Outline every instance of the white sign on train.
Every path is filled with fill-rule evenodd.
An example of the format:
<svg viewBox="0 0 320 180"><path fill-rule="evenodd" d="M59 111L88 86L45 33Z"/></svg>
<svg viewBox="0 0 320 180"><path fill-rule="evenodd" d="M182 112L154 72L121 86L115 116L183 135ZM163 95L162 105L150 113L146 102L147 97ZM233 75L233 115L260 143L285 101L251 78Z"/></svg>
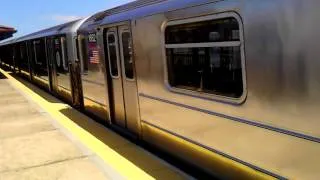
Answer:
<svg viewBox="0 0 320 180"><path fill-rule="evenodd" d="M96 37L96 33L91 33L90 35L89 33L88 40L90 42L97 42Z"/></svg>

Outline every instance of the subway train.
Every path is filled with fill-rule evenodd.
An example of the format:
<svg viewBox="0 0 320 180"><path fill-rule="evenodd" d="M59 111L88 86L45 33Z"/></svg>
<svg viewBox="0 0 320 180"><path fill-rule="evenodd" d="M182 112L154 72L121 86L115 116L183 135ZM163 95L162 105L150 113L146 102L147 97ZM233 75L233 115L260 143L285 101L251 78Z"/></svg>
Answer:
<svg viewBox="0 0 320 180"><path fill-rule="evenodd" d="M224 179L319 179L320 175L320 57L320 20L320 1L282 0L140 0L97 13L87 18L67 23L50 28L0 44L1 64L8 66L15 72L92 116L101 123L115 128L141 141L145 142L217 177Z"/></svg>

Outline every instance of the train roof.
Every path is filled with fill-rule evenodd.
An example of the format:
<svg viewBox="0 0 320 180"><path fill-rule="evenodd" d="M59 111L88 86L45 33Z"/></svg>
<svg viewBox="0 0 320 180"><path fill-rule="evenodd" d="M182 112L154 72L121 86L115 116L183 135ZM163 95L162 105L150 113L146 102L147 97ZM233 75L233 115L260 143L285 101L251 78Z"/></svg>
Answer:
<svg viewBox="0 0 320 180"><path fill-rule="evenodd" d="M152 15L184 8L208 3L213 2L220 1L222 0L163 0L138 0L133 2L97 13L89 18L82 25L79 29L79 31L88 31L95 30L96 26L107 24L119 22L146 16Z"/></svg>
<svg viewBox="0 0 320 180"><path fill-rule="evenodd" d="M15 43L16 39L17 38L11 38L9 39L8 39L4 41L3 40L0 44L0 46L10 45L9 44Z"/></svg>
<svg viewBox="0 0 320 180"><path fill-rule="evenodd" d="M79 19L77 20L76 20L62 24L52 27L27 35L21 37L16 39L16 42L19 42L28 40L35 39L43 37L53 36L61 34L73 33L77 32L77 30L80 26L86 19Z"/></svg>
<svg viewBox="0 0 320 180"><path fill-rule="evenodd" d="M105 16L101 23L101 25L118 22L124 21L132 19L135 19L152 15L176 10L194 6L210 3L220 1L222 0L167 0L148 0L151 1L149 4L147 0L146 1L143 5L139 5L133 6L129 4L125 5L121 8L124 11L112 11L111 9L107 16ZM138 0L137 3L139 2Z"/></svg>
<svg viewBox="0 0 320 180"><path fill-rule="evenodd" d="M97 13L92 16L85 22L83 24L79 29L79 31L83 30L84 31L90 31L95 30L94 28L101 23L103 19L107 16L118 13L130 10L131 9L157 3L157 2L161 2L166 1L168 0L137 0L132 2L116 7L103 11Z"/></svg>

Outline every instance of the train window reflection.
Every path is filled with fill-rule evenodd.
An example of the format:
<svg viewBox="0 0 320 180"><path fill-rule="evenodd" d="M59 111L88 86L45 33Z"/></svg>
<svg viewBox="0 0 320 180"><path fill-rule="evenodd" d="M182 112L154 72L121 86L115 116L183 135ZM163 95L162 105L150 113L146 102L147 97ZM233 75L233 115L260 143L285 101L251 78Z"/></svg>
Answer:
<svg viewBox="0 0 320 180"><path fill-rule="evenodd" d="M26 72L29 72L29 66L28 61L27 48L25 43L21 43L20 46L20 61L19 65L21 69L22 70Z"/></svg>
<svg viewBox="0 0 320 180"><path fill-rule="evenodd" d="M124 58L125 72L126 78L131 79L133 79L134 78L133 67L132 47L131 36L129 32L123 32L122 34L123 58Z"/></svg>
<svg viewBox="0 0 320 180"><path fill-rule="evenodd" d="M35 75L46 80L48 80L47 60L46 57L45 49L44 40L40 39L42 40L37 40L33 42L34 46L34 61L35 59L34 67L34 71Z"/></svg>
<svg viewBox="0 0 320 180"><path fill-rule="evenodd" d="M61 37L61 41L62 55L62 63L61 61L62 65L61 66L63 67L63 71L68 72L69 70L69 65L67 53L67 44L66 39L65 37Z"/></svg>
<svg viewBox="0 0 320 180"><path fill-rule="evenodd" d="M75 38L76 52L76 58L78 62L80 59L80 55L79 42L78 37Z"/></svg>
<svg viewBox="0 0 320 180"><path fill-rule="evenodd" d="M198 22L196 22L187 24L183 24L172 26L167 27L166 32L166 43L170 44L189 43L213 42L234 41L239 41L240 36L239 35L239 26L237 20L234 18L225 18L223 19Z"/></svg>
<svg viewBox="0 0 320 180"><path fill-rule="evenodd" d="M118 67L117 60L118 62L117 49L117 45L116 41L115 34L108 34L107 38L108 50L108 54L109 58L110 66L111 75L115 77L119 76L118 75Z"/></svg>
<svg viewBox="0 0 320 180"><path fill-rule="evenodd" d="M235 18L225 18L223 19L206 21L204 22L196 22L187 24L168 26L165 33L166 43L166 53L168 69L168 79L171 86L176 88L224 96L235 98L240 98L243 93L243 82L241 52L241 47L239 31L239 26Z"/></svg>
<svg viewBox="0 0 320 180"><path fill-rule="evenodd" d="M54 48L54 55L55 59L56 69L58 73L68 73L68 63L67 50L66 41L64 37L59 37L54 40L55 47Z"/></svg>
<svg viewBox="0 0 320 180"><path fill-rule="evenodd" d="M80 42L81 44L81 52L80 57L82 64L82 70L84 74L88 74L88 66L89 62L87 60L88 56L87 43L85 38L81 38Z"/></svg>
<svg viewBox="0 0 320 180"><path fill-rule="evenodd" d="M34 41L34 45L35 57L35 63L39 65L41 65L44 57L43 58L42 47L40 43L40 40L37 41Z"/></svg>

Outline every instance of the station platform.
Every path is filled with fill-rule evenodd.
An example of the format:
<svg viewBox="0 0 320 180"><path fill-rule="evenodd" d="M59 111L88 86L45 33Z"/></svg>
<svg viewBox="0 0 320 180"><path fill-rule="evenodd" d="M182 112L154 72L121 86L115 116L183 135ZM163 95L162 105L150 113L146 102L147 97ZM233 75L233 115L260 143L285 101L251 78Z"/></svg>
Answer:
<svg viewBox="0 0 320 180"><path fill-rule="evenodd" d="M92 179L96 180L109 179L192 179L192 177L162 160L107 128L97 123L87 116L72 108L63 102L24 80L13 76L8 72L0 68L0 180L36 180L40 179L53 180L82 180Z"/></svg>

